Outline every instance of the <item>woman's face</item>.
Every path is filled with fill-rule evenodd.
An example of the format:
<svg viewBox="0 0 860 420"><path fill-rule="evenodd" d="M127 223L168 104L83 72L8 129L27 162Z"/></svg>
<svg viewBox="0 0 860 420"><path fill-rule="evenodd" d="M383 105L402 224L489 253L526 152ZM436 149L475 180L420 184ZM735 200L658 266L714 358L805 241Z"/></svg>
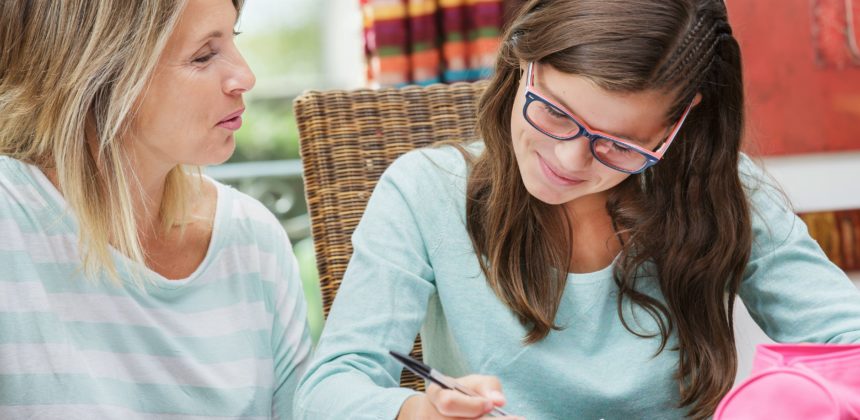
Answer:
<svg viewBox="0 0 860 420"><path fill-rule="evenodd" d="M169 38L150 83L139 104L139 112L133 121L132 137L130 143L138 164L142 160L169 169L179 164L190 165L206 165L222 163L230 157L235 148L234 133L242 125L241 114L244 110L242 95L255 85L255 77L234 44L234 29L238 14L230 0L189 0L174 31Z"/></svg>
<svg viewBox="0 0 860 420"><path fill-rule="evenodd" d="M535 129L523 116L527 82L525 70L520 82L511 118L511 130L513 145L523 183L531 195L548 204L573 204L582 198L594 198L611 189L626 179L629 175L606 166L593 158L587 137L580 137L573 140L561 141L552 138ZM605 91L585 77L560 72L548 64L535 65L534 87L552 102L565 108L591 128L626 139L634 140L635 144L653 150L666 138L671 130L665 118L673 98L661 92L647 91L631 93L620 93ZM522 62L523 70L528 64Z"/></svg>

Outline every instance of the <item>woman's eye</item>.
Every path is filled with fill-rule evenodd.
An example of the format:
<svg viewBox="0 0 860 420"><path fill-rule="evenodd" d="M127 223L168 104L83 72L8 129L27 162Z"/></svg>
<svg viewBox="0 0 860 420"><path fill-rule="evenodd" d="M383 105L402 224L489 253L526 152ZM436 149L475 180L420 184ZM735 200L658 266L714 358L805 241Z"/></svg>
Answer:
<svg viewBox="0 0 860 420"><path fill-rule="evenodd" d="M203 64L209 61L214 57L216 53L212 52L205 55L192 60L193 63Z"/></svg>

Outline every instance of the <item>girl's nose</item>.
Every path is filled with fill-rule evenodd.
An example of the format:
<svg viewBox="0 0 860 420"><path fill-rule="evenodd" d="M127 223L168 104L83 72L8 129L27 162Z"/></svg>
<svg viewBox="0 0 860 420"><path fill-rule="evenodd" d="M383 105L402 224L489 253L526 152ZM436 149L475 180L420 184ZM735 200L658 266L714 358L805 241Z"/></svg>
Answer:
<svg viewBox="0 0 860 420"><path fill-rule="evenodd" d="M575 139L563 141L557 141L555 145L554 150L558 159L558 163L565 172L576 172L588 169L594 159L590 149L590 141L584 135Z"/></svg>

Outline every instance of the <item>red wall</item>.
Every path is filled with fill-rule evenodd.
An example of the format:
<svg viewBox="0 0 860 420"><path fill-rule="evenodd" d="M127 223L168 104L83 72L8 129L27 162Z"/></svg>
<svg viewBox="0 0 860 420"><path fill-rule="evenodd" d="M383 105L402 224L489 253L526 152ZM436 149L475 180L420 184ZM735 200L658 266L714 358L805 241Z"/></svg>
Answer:
<svg viewBox="0 0 860 420"><path fill-rule="evenodd" d="M853 22L860 26L860 0L727 0L731 23L741 46L743 56L748 108L747 149L754 154L780 155L836 151L860 150L860 52L857 48L860 32Z"/></svg>

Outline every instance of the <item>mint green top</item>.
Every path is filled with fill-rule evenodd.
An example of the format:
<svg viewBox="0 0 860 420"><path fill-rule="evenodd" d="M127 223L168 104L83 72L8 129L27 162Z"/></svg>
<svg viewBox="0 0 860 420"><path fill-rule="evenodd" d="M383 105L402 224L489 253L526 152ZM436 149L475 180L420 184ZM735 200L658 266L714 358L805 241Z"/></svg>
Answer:
<svg viewBox="0 0 860 420"><path fill-rule="evenodd" d="M143 290L128 282L127 257L113 252L122 280L119 285L104 278L85 278L81 270L77 221L61 195L37 168L0 155L0 419L98 419L175 420L291 418L294 390L312 351L302 286L289 240L277 219L259 202L227 186L217 183L217 201L213 231L206 256L195 272L183 280L169 280L143 267L148 284Z"/></svg>
<svg viewBox="0 0 860 420"><path fill-rule="evenodd" d="M420 328L425 363L453 377L475 373L498 376L507 398L506 411L532 419L577 419L682 418L685 411L677 408L679 386L674 378L679 355L670 349L657 354L659 338L640 338L625 329L616 312L617 288L612 278L613 265L593 273L570 274L555 322L565 327L533 345L522 345L526 330L487 285L465 227L466 164L459 152L451 147L414 151L398 159L383 175L352 238L354 252L311 365L302 380L296 398L295 411L298 419L393 419L412 390L397 388L402 367L387 355L389 350L408 352ZM754 245L740 294L751 315L772 339L790 342L860 343L860 294L844 273L827 259L802 222L785 206L779 195L760 181L762 172L744 156L742 167L753 207ZM625 316L643 331L658 332L655 321L641 309L627 307ZM646 293L661 297L655 281L645 282ZM674 348L677 338L671 337L667 348Z"/></svg>

